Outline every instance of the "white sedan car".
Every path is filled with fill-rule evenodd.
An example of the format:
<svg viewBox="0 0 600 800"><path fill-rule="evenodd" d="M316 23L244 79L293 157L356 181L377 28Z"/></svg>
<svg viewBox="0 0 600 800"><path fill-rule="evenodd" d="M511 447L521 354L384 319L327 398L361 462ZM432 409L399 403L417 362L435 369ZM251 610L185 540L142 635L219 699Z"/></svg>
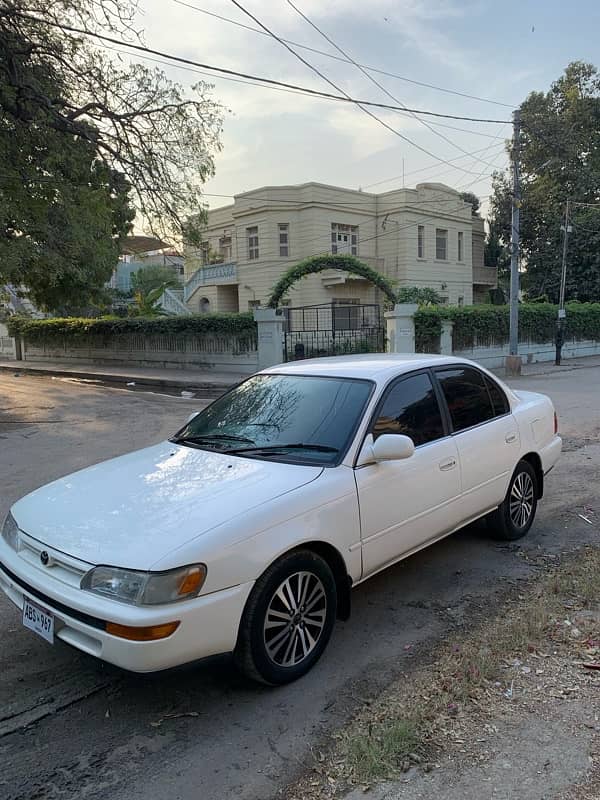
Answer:
<svg viewBox="0 0 600 800"><path fill-rule="evenodd" d="M233 652L238 665L247 675L271 685L298 679L314 665L326 647L336 618L349 617L351 588L386 567L484 516L498 537L513 540L524 536L532 525L547 473L555 464L562 449L553 405L545 395L512 390L472 362L439 356L364 355L301 361L268 369L241 383L192 418L169 440L96 465L50 483L16 502L5 521L0 542L0 587L22 611L23 624L51 642L57 638L81 650L129 670L148 673L219 653Z"/></svg>

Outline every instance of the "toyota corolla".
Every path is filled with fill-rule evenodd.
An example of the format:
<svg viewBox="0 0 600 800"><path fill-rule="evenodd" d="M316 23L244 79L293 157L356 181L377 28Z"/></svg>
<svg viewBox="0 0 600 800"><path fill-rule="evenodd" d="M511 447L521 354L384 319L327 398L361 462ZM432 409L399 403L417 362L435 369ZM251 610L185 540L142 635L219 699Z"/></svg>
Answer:
<svg viewBox="0 0 600 800"><path fill-rule="evenodd" d="M99 658L136 672L156 671L215 654L232 652L239 667L253 678L272 685L288 682L306 673L324 652L336 619L350 616L351 589L377 572L481 517L498 538L513 540L524 536L532 525L548 471L554 466L562 449L553 405L545 395L511 389L476 364L450 357L367 355L301 361L275 367L249 378L191 418L171 439L68 475L36 490L14 504L4 524L0 544L0 586L21 611L24 625L50 642L58 639Z"/></svg>

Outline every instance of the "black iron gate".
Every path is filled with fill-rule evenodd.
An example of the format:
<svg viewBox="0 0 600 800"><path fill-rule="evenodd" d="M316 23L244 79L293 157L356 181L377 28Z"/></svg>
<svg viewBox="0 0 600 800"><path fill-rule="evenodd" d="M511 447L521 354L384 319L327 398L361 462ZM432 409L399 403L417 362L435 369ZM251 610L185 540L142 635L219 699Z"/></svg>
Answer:
<svg viewBox="0 0 600 800"><path fill-rule="evenodd" d="M344 304L335 302L326 304L300 307L284 307L284 353L286 361L323 356L376 352L383 352L385 348L385 337L380 308L378 304Z"/></svg>

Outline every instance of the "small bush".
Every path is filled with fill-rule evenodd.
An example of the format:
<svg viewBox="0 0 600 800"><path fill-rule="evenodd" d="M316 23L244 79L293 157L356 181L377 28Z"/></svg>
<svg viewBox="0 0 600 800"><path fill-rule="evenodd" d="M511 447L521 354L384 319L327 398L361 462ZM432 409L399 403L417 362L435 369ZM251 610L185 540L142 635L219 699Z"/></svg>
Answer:
<svg viewBox="0 0 600 800"><path fill-rule="evenodd" d="M89 335L104 336L135 334L151 335L156 334L178 334L195 336L209 334L232 335L251 335L256 333L256 324L251 313L228 314L220 313L174 317L145 318L141 317L120 318L116 316L96 318L54 318L41 320L15 316L10 318L7 324L10 335L23 337L31 341L47 341L58 338L64 341L65 338L78 339Z"/></svg>
<svg viewBox="0 0 600 800"><path fill-rule="evenodd" d="M417 351L422 351L426 344L440 335L443 320L454 321L453 338L455 350L470 349L477 344L487 346L501 346L509 342L509 306L477 305L478 306L420 308L415 317L415 327ZM519 304L519 340L539 343L553 341L555 337L558 307L554 305L542 302ZM569 303L567 308L565 340L587 340L600 341L600 303Z"/></svg>

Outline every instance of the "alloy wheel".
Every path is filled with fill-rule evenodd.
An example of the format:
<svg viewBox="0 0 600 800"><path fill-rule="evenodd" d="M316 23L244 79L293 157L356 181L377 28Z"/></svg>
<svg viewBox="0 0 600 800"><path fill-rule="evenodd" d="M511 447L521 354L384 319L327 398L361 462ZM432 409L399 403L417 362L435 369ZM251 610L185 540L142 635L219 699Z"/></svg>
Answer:
<svg viewBox="0 0 600 800"><path fill-rule="evenodd" d="M318 576L311 572L301 571L292 574L283 581L274 593L267 608L263 629L264 642L268 656L277 666L288 667L295 666L305 660L314 650L325 626L327 615L327 599L324 585Z"/></svg>
<svg viewBox="0 0 600 800"><path fill-rule="evenodd" d="M511 520L517 528L524 528L529 521L533 511L534 505L534 485L531 476L526 472L519 472L515 478L511 489L509 505L509 511Z"/></svg>

